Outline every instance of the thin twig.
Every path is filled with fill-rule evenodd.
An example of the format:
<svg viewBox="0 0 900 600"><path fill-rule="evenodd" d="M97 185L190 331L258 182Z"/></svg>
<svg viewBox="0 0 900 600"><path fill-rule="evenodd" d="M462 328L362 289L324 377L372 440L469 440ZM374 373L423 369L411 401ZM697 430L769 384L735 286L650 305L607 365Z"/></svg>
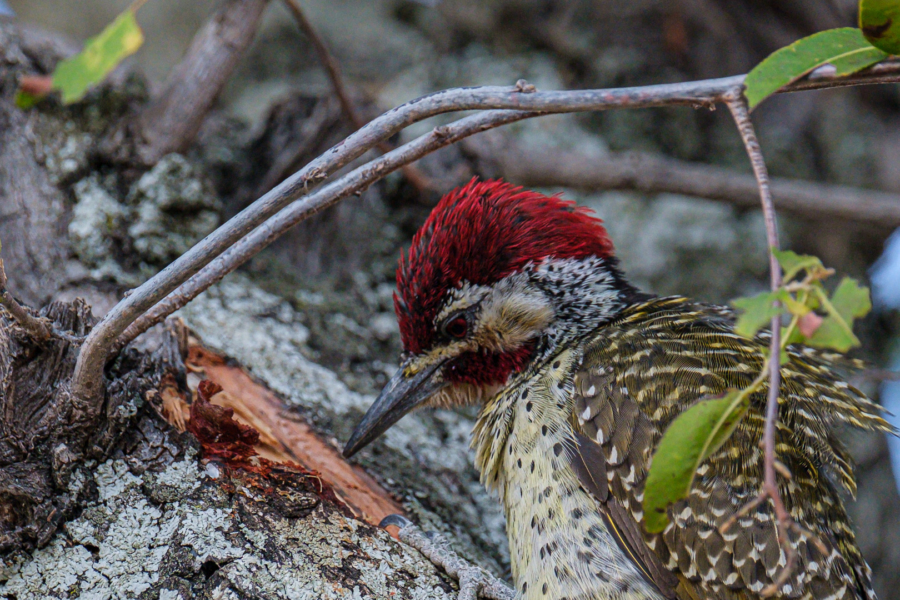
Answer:
<svg viewBox="0 0 900 600"><path fill-rule="evenodd" d="M103 369L116 344L116 340L128 326L211 261L267 219L349 162L411 124L439 114L467 110L506 109L536 113L560 113L680 105L703 107L724 101L725 94L743 84L744 75L720 79L619 89L537 92L523 84L512 87L491 87L452 89L431 94L393 109L375 119L316 159L249 206L122 300L95 326L81 350L72 382L72 392L85 402L98 402L103 388ZM888 61L853 76L843 78L823 77L815 81L813 87L820 88L900 81L900 61ZM793 92L795 83L784 90Z"/></svg>
<svg viewBox="0 0 900 600"><path fill-rule="evenodd" d="M283 0L301 29L311 42L328 76L335 94L340 104L342 111L355 130L359 129L365 125L365 121L356 109L344 84L339 64L330 51L326 43L306 16L297 0ZM407 165L402 168L403 174L412 185L422 192L432 187L430 181L419 169L412 165ZM390 152L393 148L391 144L386 141L382 141L377 144L377 148L383 153Z"/></svg>
<svg viewBox="0 0 900 600"><path fill-rule="evenodd" d="M52 332L51 328L42 320L32 315L20 304L12 296L7 288L8 281L3 261L0 257L0 305L7 310L10 314L19 324L36 342L40 343L50 339Z"/></svg>
<svg viewBox="0 0 900 600"><path fill-rule="evenodd" d="M340 66L328 48L324 40L318 33L305 14L297 0L284 0L285 4L292 14L303 32L310 40L328 76L335 94L347 119L352 123L355 129L361 128L365 123L351 101L342 77Z"/></svg>
<svg viewBox="0 0 900 600"><path fill-rule="evenodd" d="M796 562L796 552L787 535L790 529L803 536L816 537L795 523L786 509L778 488L775 443L775 433L778 417L778 403L781 381L780 371L781 333L781 319L779 315L772 318L768 361L769 381L763 442L764 452L764 479L762 491L757 499L749 505L757 506L767 498L771 500L776 515L779 544L786 556L786 564L774 581L761 592L764 597L777 594L791 574ZM726 102L740 133L757 181L764 217L769 250L770 276L770 287L773 292L781 288L783 282L781 267L774 253L779 247L777 222L767 169L749 113L742 87L736 89ZM778 308L781 304L776 300L773 305Z"/></svg>
<svg viewBox="0 0 900 600"><path fill-rule="evenodd" d="M478 144L474 140L465 147L480 157L496 163L502 176L509 181L529 187L563 187L588 191L607 190L635 190L646 193L671 193L705 198L747 208L759 208L759 190L754 176L718 166L693 163L646 152L611 152L599 158L582 155L576 152L519 147L496 140L501 143ZM779 213L817 219L837 218L874 228L892 230L900 226L900 195L855 187L782 178L772 178L771 189Z"/></svg>

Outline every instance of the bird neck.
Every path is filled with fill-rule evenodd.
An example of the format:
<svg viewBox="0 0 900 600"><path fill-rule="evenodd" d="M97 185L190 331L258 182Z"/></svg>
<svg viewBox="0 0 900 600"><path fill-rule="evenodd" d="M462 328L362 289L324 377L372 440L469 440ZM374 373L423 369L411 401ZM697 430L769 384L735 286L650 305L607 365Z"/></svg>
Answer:
<svg viewBox="0 0 900 600"><path fill-rule="evenodd" d="M586 259L547 260L529 272L532 284L543 292L553 308L554 317L541 340L539 351L535 354L535 362L542 362L562 349L614 319L623 310L631 305L651 297L639 291L627 281L618 267L618 261L614 257L604 258L591 257Z"/></svg>
<svg viewBox="0 0 900 600"><path fill-rule="evenodd" d="M615 259L591 258L583 260L548 260L526 271L530 288L539 290L553 308L554 317L536 345L534 356L521 370L512 374L507 382L483 406L474 430L472 445L476 452L476 464L481 473L482 481L490 488L499 489L503 452L515 423L518 405L529 407L529 399L524 396L530 380L541 381L541 389L564 395L553 401L553 410L561 409L567 415L571 413L569 380L581 358L580 341L613 320L625 309L648 298L627 282L617 267ZM549 421L563 423L567 418L553 418L548 408L528 414L531 419L539 413ZM536 394L542 404L550 395Z"/></svg>

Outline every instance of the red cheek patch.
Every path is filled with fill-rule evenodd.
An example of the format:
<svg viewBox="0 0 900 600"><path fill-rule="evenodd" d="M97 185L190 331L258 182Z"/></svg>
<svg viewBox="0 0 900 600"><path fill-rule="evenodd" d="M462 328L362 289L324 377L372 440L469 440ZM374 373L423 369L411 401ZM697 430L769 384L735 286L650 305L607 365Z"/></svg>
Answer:
<svg viewBox="0 0 900 600"><path fill-rule="evenodd" d="M521 371L533 356L535 348L534 342L530 342L515 350L501 353L493 352L483 349L476 351L464 353L452 361L444 370L445 376L452 383L466 383L481 387L482 386L501 384L505 383L511 374Z"/></svg>

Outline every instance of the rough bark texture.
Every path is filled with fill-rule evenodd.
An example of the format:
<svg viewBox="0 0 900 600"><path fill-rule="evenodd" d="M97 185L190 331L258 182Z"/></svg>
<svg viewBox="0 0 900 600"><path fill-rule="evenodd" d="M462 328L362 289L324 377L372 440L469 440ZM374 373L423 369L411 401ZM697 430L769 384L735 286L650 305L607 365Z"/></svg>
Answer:
<svg viewBox="0 0 900 600"><path fill-rule="evenodd" d="M0 592L4 597L25 598L262 598L295 599L371 597L378 598L444 599L451 588L419 554L393 541L388 534L344 514L336 505L320 497L318 488L309 478L286 469L263 478L244 473L229 473L213 462L200 465L196 447L186 435L175 436L154 417L147 416L140 421L116 457L96 465L86 480L94 489L94 500L45 547L30 556L21 554L6 558Z"/></svg>
<svg viewBox="0 0 900 600"><path fill-rule="evenodd" d="M456 587L427 562L370 524L394 503L426 528L448 532L464 555L502 576L508 568L503 516L478 482L467 449L473 414L438 411L410 415L358 458L367 471L331 469L318 459L336 451L392 369L400 346L390 301L397 250L428 211L404 184L393 178L307 224L268 254L184 308L182 316L200 344L229 359L213 367L188 355L188 370L178 368L185 347L146 342L107 373L121 388L111 387L92 436L81 444L76 465L67 475L52 436L66 435L65 427L42 430L36 453L0 444L0 526L20 537L0 566L0 598L445 598ZM15 28L0 25L0 239L13 293L33 306L82 295L100 315L117 296L158 269L267 186L341 137L337 104L305 85L318 71L288 22L273 22L264 31L228 96L244 123L218 114L207 120L198 144L184 154L167 155L151 168L107 161L110 135L143 106L145 86L125 76L71 109L50 103L26 114L11 106L16 77L22 72L47 72L55 60L22 50ZM376 81L383 108L447 85L512 82L521 75L545 88L634 83L638 72L663 80L743 71L766 50L810 29L841 22L798 5L778 21L774 2L678 2L678 9L649 1L584 3L571 10L537 1L443 2L433 11L416 2L323 3L312 13L351 77ZM604 217L631 279L648 290L720 300L761 289L766 246L758 216L721 204L670 194L650 196L627 192L567 193ZM681 159L743 164L735 135L703 112L660 111L603 115L593 119L547 119L513 129L505 142L548 151L574 150L601 157L608 146L664 150ZM792 135L762 140L780 173L866 184L879 155L874 130L891 130L873 122L856 97L841 92L818 104L802 97L759 111L761 120L783 119ZM286 467L264 477L209 456L188 434L178 432L200 378L224 380L226 369L244 382L216 399L260 432L260 456L319 470L338 500L303 469ZM849 505L883 599L900 586L898 499L879 438L851 438L860 466L860 499ZM23 407L37 407L36 415L61 415L63 398L50 394L21 403L21 387L49 350L29 346L5 320L2 381L5 435L22 436L20 423L37 431ZM841 270L859 273L876 248L843 227L789 223L784 234ZM490 170L463 149L451 148L420 165L444 189ZM91 323L82 304L53 307L66 327ZM779 26L764 27L733 46L734 22L774 20ZM386 504L374 506L341 493L361 480ZM266 406L248 401L250 385L268 387ZM34 481L11 480L28 461L37 464ZM274 80L298 85L284 98L265 87ZM695 44L684 44L683 29L713 31ZM40 515L44 525L20 532L14 524ZM865 339L876 340L889 326L870 322ZM71 349L59 345L60 365L71 359ZM708 63L707 56L726 57L728 66ZM319 20L324 5L339 15ZM815 147L815 158L791 149Z"/></svg>
<svg viewBox="0 0 900 600"><path fill-rule="evenodd" d="M42 147L45 142L34 130L34 120L31 115L16 108L11 101L18 83L18 77L32 66L32 59L25 54L19 40L19 32L14 28L0 24L0 100L0 199L0 241L6 261L17 266L9 271L10 286L21 300L30 304L43 304L66 278L67 253L65 230L65 198L40 160ZM59 243L46 243L56 239Z"/></svg>

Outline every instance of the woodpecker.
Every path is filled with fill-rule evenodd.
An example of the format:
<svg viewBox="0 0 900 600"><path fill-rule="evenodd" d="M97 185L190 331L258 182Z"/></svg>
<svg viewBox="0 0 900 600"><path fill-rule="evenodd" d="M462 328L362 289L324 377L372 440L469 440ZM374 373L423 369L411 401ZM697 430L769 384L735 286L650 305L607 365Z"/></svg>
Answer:
<svg viewBox="0 0 900 600"><path fill-rule="evenodd" d="M518 597L529 600L645 599L662 600L756 600L772 584L779 586L775 597L811 600L874 599L870 570L860 553L840 494L856 492L850 457L833 432L842 423L869 430L890 431L877 406L841 378L838 355L798 345L789 347L780 390L777 454L791 476L779 476L780 493L794 521L819 541L793 530L786 534L797 560L789 571L770 502L761 503L722 533L719 527L753 500L762 488L762 437L767 389L753 393L751 409L728 441L701 465L688 498L669 507L670 525L660 534L648 534L643 526L643 489L652 455L668 425L681 413L706 397L747 387L765 365L766 333L750 341L735 334L731 310L678 297L655 297L637 290L623 275L602 222L572 202L526 190L499 180L474 181L443 196L400 260L394 299L404 349L401 365L352 434L343 452L348 458L416 407L480 405L472 442L482 482L499 496L506 514L512 573Z"/></svg>

